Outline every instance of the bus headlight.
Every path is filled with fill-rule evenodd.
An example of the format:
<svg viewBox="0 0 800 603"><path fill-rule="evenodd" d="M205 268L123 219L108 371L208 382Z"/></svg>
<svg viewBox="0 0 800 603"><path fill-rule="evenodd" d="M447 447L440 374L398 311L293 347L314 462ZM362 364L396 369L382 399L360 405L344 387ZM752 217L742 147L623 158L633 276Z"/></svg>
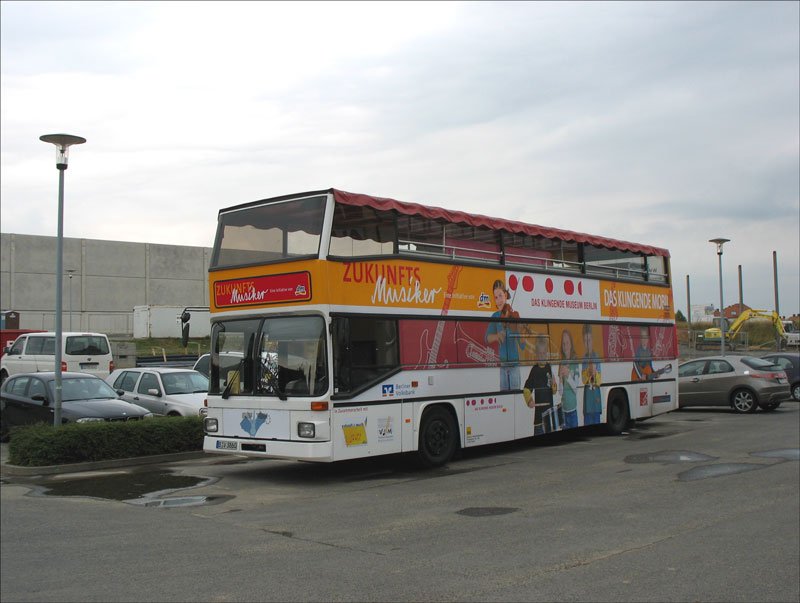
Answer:
<svg viewBox="0 0 800 603"><path fill-rule="evenodd" d="M207 433L214 433L218 432L218 418L212 418L206 417L204 420L204 428Z"/></svg>
<svg viewBox="0 0 800 603"><path fill-rule="evenodd" d="M306 422L298 422L298 437L303 438L315 438L315 427L314 423Z"/></svg>

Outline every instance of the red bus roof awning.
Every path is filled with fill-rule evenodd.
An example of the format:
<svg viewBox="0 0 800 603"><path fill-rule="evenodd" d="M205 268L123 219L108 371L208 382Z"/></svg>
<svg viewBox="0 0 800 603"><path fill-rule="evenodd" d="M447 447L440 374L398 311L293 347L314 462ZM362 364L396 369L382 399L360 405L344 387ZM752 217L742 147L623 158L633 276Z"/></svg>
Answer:
<svg viewBox="0 0 800 603"><path fill-rule="evenodd" d="M616 249L649 255L669 257L669 251L658 247L624 241L555 228L546 227L510 220L428 206L361 194L331 189L336 202L346 205L370 207L382 211L394 211L406 215L416 215L435 220L505 231L517 234L524 234L587 244L612 249Z"/></svg>

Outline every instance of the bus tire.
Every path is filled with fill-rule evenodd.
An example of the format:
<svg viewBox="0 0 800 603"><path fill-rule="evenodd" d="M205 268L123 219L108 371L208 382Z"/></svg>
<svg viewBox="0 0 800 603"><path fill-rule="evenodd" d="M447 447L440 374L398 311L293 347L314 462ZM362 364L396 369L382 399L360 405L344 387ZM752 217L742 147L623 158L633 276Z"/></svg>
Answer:
<svg viewBox="0 0 800 603"><path fill-rule="evenodd" d="M418 448L419 458L424 467L435 467L442 466L450 460L459 446L457 424L453 415L448 409L441 405L437 405L425 410L422 417Z"/></svg>
<svg viewBox="0 0 800 603"><path fill-rule="evenodd" d="M611 392L607 405L606 432L610 435L620 435L627 427L630 419L627 396L623 393L617 390Z"/></svg>

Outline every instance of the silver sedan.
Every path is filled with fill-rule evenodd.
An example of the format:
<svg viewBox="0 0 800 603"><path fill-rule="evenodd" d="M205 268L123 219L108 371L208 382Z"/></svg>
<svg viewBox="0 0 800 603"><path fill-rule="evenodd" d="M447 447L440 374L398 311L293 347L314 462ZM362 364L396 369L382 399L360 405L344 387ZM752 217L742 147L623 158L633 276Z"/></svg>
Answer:
<svg viewBox="0 0 800 603"><path fill-rule="evenodd" d="M766 360L750 356L737 356L729 355L698 358L679 364L679 407L702 406L730 406L737 413L752 413L760 406L764 410L775 410L790 394L788 380L784 371L779 367Z"/></svg>

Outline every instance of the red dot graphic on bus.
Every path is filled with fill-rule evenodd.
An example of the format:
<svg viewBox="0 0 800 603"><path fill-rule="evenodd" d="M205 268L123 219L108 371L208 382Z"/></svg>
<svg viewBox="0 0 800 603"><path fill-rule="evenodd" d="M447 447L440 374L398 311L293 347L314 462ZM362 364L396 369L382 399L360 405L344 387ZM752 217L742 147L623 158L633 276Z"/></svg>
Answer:
<svg viewBox="0 0 800 603"><path fill-rule="evenodd" d="M547 278L545 284L545 288L548 294L553 292L553 282L551 278Z"/></svg>
<svg viewBox="0 0 800 603"><path fill-rule="evenodd" d="M510 289L512 290L516 290L518 285L518 280L516 276L517 275L511 275L508 280L508 284Z"/></svg>
<svg viewBox="0 0 800 603"><path fill-rule="evenodd" d="M571 295L573 294L575 289L574 284L571 280L566 280L564 283L564 291L567 295Z"/></svg>
<svg viewBox="0 0 800 603"><path fill-rule="evenodd" d="M533 291L534 287L534 279L530 275L523 277L522 283L523 289L527 292Z"/></svg>
<svg viewBox="0 0 800 603"><path fill-rule="evenodd" d="M582 295L582 282L579 281L578 284L578 291L579 295Z"/></svg>

